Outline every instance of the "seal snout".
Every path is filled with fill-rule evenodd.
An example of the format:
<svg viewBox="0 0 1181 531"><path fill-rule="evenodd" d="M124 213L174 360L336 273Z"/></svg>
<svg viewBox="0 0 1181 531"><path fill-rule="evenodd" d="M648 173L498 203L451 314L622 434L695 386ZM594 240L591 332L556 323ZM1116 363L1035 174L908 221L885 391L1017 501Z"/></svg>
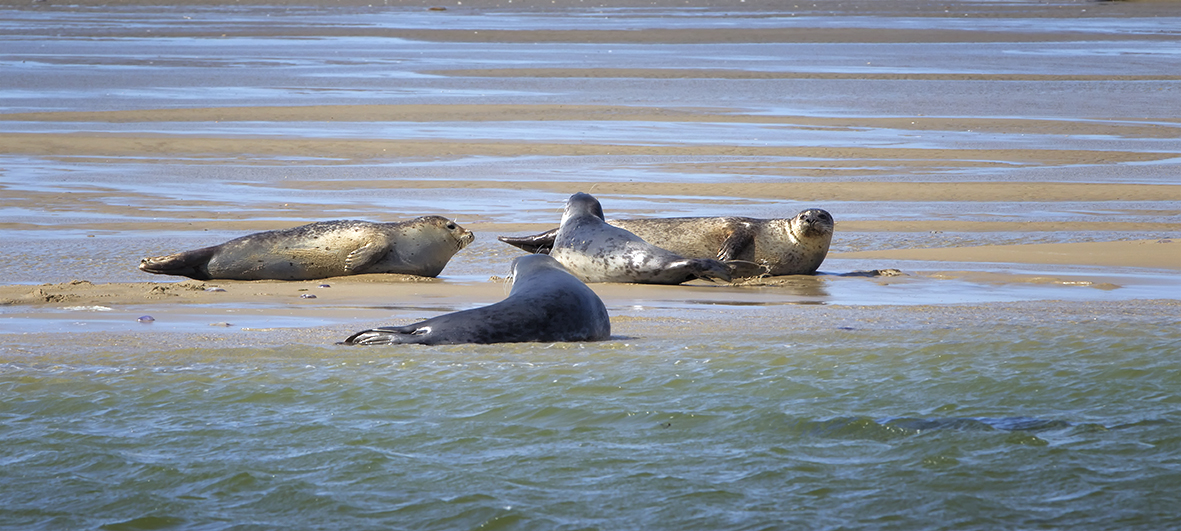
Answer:
<svg viewBox="0 0 1181 531"><path fill-rule="evenodd" d="M438 218L445 223L442 227L448 231L457 252L465 248L475 240L475 233L465 228L453 221L442 218Z"/></svg>
<svg viewBox="0 0 1181 531"><path fill-rule="evenodd" d="M460 234L455 238L456 242L457 250L461 250L465 248L475 240L475 233L466 229L460 228Z"/></svg>
<svg viewBox="0 0 1181 531"><path fill-rule="evenodd" d="M834 223L832 216L827 211L820 209L810 209L802 212L797 215L796 220L800 227L800 232L806 235L822 235L831 233L833 231Z"/></svg>

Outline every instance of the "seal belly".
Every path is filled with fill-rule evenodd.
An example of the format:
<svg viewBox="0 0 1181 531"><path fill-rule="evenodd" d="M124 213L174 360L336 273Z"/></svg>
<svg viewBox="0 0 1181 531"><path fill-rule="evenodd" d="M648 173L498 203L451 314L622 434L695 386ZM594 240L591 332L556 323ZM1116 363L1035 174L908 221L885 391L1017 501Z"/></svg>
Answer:
<svg viewBox="0 0 1181 531"><path fill-rule="evenodd" d="M684 257L695 258L717 258L719 251L732 231L725 222L716 218L660 218L652 219L612 220L611 224L629 231L646 241Z"/></svg>
<svg viewBox="0 0 1181 531"><path fill-rule="evenodd" d="M268 252L245 249L240 252L221 252L211 260L208 266L209 275L213 278L241 280L276 279L285 280L308 280L349 274L344 267L346 253L338 253L316 249L286 248Z"/></svg>

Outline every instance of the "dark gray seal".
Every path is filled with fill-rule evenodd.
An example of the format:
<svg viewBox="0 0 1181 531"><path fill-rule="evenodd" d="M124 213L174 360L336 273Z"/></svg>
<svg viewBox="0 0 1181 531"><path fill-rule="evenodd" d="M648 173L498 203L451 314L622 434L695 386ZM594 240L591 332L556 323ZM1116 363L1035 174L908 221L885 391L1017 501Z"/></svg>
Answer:
<svg viewBox="0 0 1181 531"><path fill-rule="evenodd" d="M587 282L609 282L667 284L678 284L698 278L709 280L720 279L726 281L731 280L730 267L713 258L688 258L649 243L642 238L626 230L609 224L605 221L601 205L597 199L587 193L576 193L568 199L561 223L555 235L550 254L576 276Z"/></svg>
<svg viewBox="0 0 1181 531"><path fill-rule="evenodd" d="M814 208L801 211L792 218L763 219L743 217L693 217L638 219L611 219L608 223L627 230L649 242L686 257L699 258L716 258L725 262L739 262L752 263L758 267L739 267L734 272L735 276L814 274L825 259L830 246L834 228L833 218L826 210ZM501 241L530 252L548 252L559 229L553 229L544 233L521 237L498 237Z"/></svg>
<svg viewBox="0 0 1181 531"><path fill-rule="evenodd" d="M141 260L139 269L151 273L185 276L199 280L223 279L240 280L276 279L281 280L308 280L368 273L396 273L435 277L442 271L452 257L474 240L474 233L441 216L423 216L407 222L384 223L350 220L325 221L282 230L268 231L244 236L219 245Z"/></svg>
<svg viewBox="0 0 1181 531"><path fill-rule="evenodd" d="M492 305L442 315L410 325L383 327L361 331L345 339L345 344L437 344L531 342L570 342L607 340L610 335L610 321L604 303L588 286L568 272L552 257L538 254L517 257L511 265L512 288L507 298Z"/></svg>

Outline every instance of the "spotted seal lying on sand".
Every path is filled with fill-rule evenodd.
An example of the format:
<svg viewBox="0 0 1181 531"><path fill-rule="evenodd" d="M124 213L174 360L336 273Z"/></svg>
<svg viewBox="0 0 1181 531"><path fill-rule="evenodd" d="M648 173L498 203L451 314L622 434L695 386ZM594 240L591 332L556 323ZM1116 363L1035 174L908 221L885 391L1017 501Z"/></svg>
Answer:
<svg viewBox="0 0 1181 531"><path fill-rule="evenodd" d="M287 229L250 234L219 245L141 260L139 269L151 273L184 276L199 280L223 279L242 280L276 279L283 280L308 280L367 273L397 273L433 277L438 275L454 255L474 240L474 233L441 216L423 216L410 221L395 223L380 223L352 220L325 221Z"/></svg>
<svg viewBox="0 0 1181 531"><path fill-rule="evenodd" d="M653 244L686 257L699 258L716 258L725 262L738 261L758 264L755 268L737 268L734 272L735 276L814 274L825 258L830 247L834 226L833 218L827 211L813 208L802 211L792 218L764 219L741 217L695 217L606 220L611 224L626 230ZM521 237L499 236L499 240L530 252L549 252L559 229L553 229L544 233Z"/></svg>
<svg viewBox="0 0 1181 531"><path fill-rule="evenodd" d="M720 279L726 281L731 279L730 266L711 258L688 258L654 245L626 230L609 224L605 221L601 205L597 199L587 193L576 193L568 199L561 223L554 237L552 247L549 253L576 276L587 282L617 282L663 284L677 284L699 278L709 280Z"/></svg>
<svg viewBox="0 0 1181 531"><path fill-rule="evenodd" d="M383 344L406 343L429 344L600 341L610 337L610 321L604 303L588 286L572 275L552 257L538 254L518 257L512 263L512 288L507 298L492 305L442 315L410 325L383 327L361 331L345 339L345 344Z"/></svg>

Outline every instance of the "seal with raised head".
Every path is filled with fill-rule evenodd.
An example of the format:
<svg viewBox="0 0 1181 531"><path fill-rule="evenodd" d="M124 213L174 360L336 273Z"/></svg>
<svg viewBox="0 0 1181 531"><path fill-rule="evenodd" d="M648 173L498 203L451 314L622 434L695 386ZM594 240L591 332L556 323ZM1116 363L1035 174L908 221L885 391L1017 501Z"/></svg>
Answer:
<svg viewBox="0 0 1181 531"><path fill-rule="evenodd" d="M219 245L141 260L139 269L151 273L185 276L199 280L223 279L238 280L308 280L368 273L395 273L434 277L442 271L452 257L474 240L474 233L441 216L423 216L410 221L394 223L380 223L352 220L325 221L291 228L250 234Z"/></svg>
<svg viewBox="0 0 1181 531"><path fill-rule="evenodd" d="M629 231L649 242L684 256L696 258L716 258L725 262L754 264L758 267L737 267L734 276L814 274L824 260L830 247L834 226L833 217L826 210L811 208L800 212L792 218L765 219L742 217L698 217L622 219L606 220L611 224ZM501 241L530 252L548 252L552 247L558 228L543 233L521 237L498 237Z"/></svg>
<svg viewBox="0 0 1181 531"><path fill-rule="evenodd" d="M576 276L587 282L606 282L668 284L678 284L698 278L709 280L720 279L726 281L731 279L730 266L711 258L688 258L650 243L635 234L605 222L600 202L591 195L579 192L568 199L560 226L555 234L550 254Z"/></svg>
<svg viewBox="0 0 1181 531"><path fill-rule="evenodd" d="M442 315L409 325L384 327L361 331L345 339L345 344L437 344L531 342L570 342L607 340L610 336L610 320L605 306L597 294L550 256L537 254L517 257L511 264L512 287L508 297L491 305Z"/></svg>

